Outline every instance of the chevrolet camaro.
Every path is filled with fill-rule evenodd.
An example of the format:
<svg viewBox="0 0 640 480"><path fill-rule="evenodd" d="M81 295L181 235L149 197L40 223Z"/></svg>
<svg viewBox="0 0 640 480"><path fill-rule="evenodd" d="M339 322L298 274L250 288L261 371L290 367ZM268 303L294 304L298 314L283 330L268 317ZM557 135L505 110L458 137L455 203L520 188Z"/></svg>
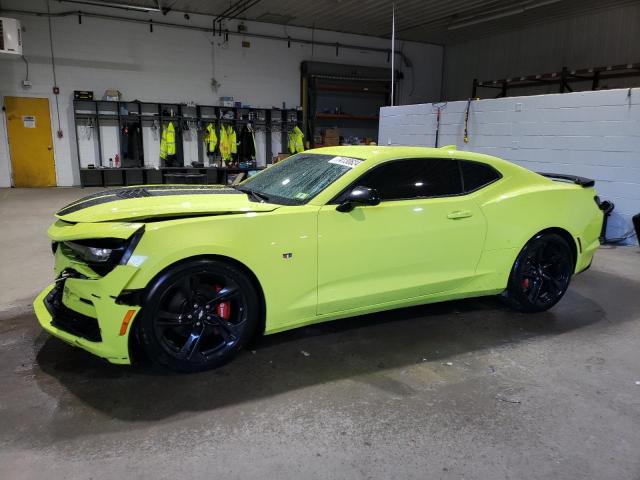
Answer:
<svg viewBox="0 0 640 480"><path fill-rule="evenodd" d="M568 175L538 174L504 160L481 154L458 151L453 146L444 148L355 146L314 149L295 155L252 176L238 186L180 185L133 186L97 192L61 208L48 232L55 257L55 280L34 300L35 311L42 327L54 336L117 364L131 364L132 352L139 348L153 361L179 371L196 371L222 365L259 333L269 334L305 325L367 313L467 297L498 295L514 309L534 313L553 307L565 293L573 275L590 267L604 218L591 180Z"/></svg>

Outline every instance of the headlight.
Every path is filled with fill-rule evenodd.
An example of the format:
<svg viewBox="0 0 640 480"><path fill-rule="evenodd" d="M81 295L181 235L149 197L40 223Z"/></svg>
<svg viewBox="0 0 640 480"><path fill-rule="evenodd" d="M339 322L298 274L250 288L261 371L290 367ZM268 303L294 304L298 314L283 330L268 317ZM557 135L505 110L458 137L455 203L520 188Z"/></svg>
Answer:
<svg viewBox="0 0 640 480"><path fill-rule="evenodd" d="M113 246L112 248L91 246L78 242L64 242L64 245L78 258L88 263L104 263L115 257L122 250L122 246Z"/></svg>
<svg viewBox="0 0 640 480"><path fill-rule="evenodd" d="M60 243L63 253L68 257L79 261L85 263L97 273L104 276L119 264L123 265L127 263L130 257L138 243L144 231L143 227L134 233L130 238L125 240L112 238L66 241Z"/></svg>

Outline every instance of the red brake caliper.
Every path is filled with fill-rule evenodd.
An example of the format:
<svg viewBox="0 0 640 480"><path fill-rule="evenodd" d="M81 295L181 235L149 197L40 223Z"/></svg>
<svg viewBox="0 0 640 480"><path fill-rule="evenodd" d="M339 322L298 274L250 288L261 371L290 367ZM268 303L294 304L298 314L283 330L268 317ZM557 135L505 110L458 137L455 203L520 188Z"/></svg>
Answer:
<svg viewBox="0 0 640 480"><path fill-rule="evenodd" d="M524 291L525 290L528 289L530 285L530 281L528 278L524 278L521 283Z"/></svg>
<svg viewBox="0 0 640 480"><path fill-rule="evenodd" d="M216 314L220 317L227 321L229 320L231 314L230 301L224 301L217 304L216 309ZM222 286L218 285L215 285L216 294L222 290Z"/></svg>

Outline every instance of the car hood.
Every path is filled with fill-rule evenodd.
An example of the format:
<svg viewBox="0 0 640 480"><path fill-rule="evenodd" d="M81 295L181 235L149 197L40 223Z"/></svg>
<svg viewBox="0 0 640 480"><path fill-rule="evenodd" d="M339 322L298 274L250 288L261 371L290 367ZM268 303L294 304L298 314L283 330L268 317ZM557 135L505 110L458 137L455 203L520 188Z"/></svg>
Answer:
<svg viewBox="0 0 640 480"><path fill-rule="evenodd" d="M80 199L66 206L55 214L59 219L72 223L118 221L142 221L164 217L172 218L178 217L255 212L266 212L276 210L280 205L250 201L247 194L226 186L214 185L154 185L119 188L99 192Z"/></svg>

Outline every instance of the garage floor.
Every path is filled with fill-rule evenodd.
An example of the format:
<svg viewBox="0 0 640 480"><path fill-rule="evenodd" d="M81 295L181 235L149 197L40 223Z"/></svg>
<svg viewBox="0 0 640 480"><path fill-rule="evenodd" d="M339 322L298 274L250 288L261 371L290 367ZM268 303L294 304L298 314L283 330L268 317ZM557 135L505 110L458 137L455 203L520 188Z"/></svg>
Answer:
<svg viewBox="0 0 640 480"><path fill-rule="evenodd" d="M419 307L336 322L263 338L253 351L243 352L234 363L216 371L191 375L172 375L147 366L130 368L110 366L41 332L25 302L51 278L51 256L44 232L55 209L90 189L56 189L48 190L0 190L0 254L3 267L0 284L0 478L74 478L111 479L134 478L419 478L636 479L640 478L640 328L640 253L637 248L602 248L591 270L577 277L564 300L553 311L536 315L515 314L490 298Z"/></svg>

